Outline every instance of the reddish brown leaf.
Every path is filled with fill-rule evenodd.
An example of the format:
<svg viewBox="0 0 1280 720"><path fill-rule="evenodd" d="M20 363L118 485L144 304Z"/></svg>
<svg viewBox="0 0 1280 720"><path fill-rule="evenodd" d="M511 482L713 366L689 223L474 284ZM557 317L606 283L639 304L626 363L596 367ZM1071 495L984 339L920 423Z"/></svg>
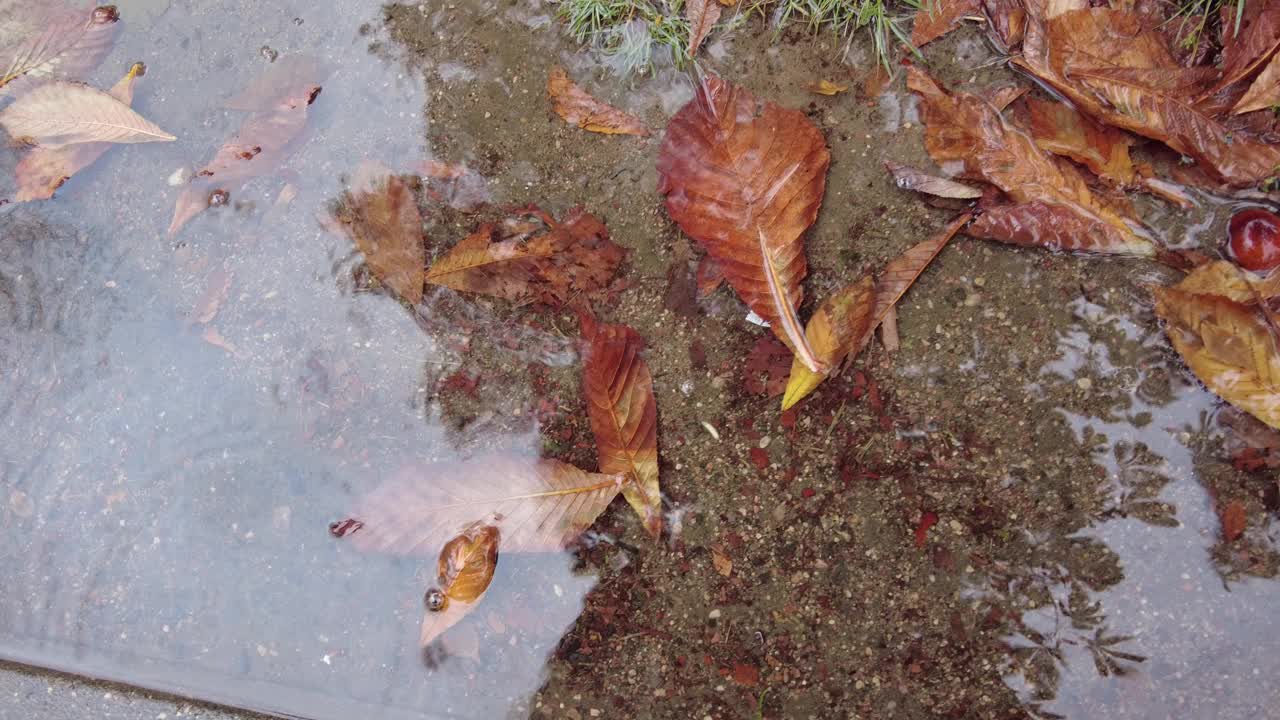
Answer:
<svg viewBox="0 0 1280 720"><path fill-rule="evenodd" d="M946 34L960 25L964 17L977 15L981 16L983 12L981 0L926 0L916 12L911 35L911 44L918 48Z"/></svg>
<svg viewBox="0 0 1280 720"><path fill-rule="evenodd" d="M1148 232L1136 218L1118 212L1091 191L1086 178L1078 168L1041 150L1030 135L1010 123L982 98L965 93L948 94L926 74L912 67L909 71L908 86L922 96L926 131L926 148L938 164L961 162L964 176L989 182L1002 190L1017 203L1040 203L1063 215L1075 215L1075 226L1086 231L1075 245L1090 252L1152 256L1157 252Z"/></svg>
<svg viewBox="0 0 1280 720"><path fill-rule="evenodd" d="M748 454L753 464L761 471L767 471L770 465L770 460L768 454L764 449L757 447L753 447L749 449Z"/></svg>
<svg viewBox="0 0 1280 720"><path fill-rule="evenodd" d="M689 57L694 57L698 49L719 19L721 12L721 5L714 0L686 0L684 11L685 17L689 24L689 30L690 38L687 53Z"/></svg>
<svg viewBox="0 0 1280 720"><path fill-rule="evenodd" d="M981 197L983 193L980 189L950 180L930 175L916 169L887 160L884 164L893 176L896 184L899 188L923 193L945 198L962 199L975 199Z"/></svg>
<svg viewBox="0 0 1280 720"><path fill-rule="evenodd" d="M583 390L597 447L600 472L628 477L622 489L623 495L640 517L647 531L656 538L662 530L657 438L656 404L650 372L641 354L645 342L635 330L625 325L597 324L583 313L583 337L588 342L583 367Z"/></svg>
<svg viewBox="0 0 1280 720"><path fill-rule="evenodd" d="M858 281L842 288L824 301L810 319L806 327L806 335L817 356L830 367L837 367L861 337L866 336L874 305L875 283L869 275ZM782 402L782 410L787 410L814 390L827 375L810 371L796 358L793 362Z"/></svg>
<svg viewBox="0 0 1280 720"><path fill-rule="evenodd" d="M571 80L563 67L556 66L551 69L547 83L547 90L555 113L570 124L591 132L606 134L624 134L648 137L649 131L639 119L596 99Z"/></svg>
<svg viewBox="0 0 1280 720"><path fill-rule="evenodd" d="M1280 47L1280 4L1269 0L1244 1L1243 13L1237 26L1235 3L1223 3L1223 61L1221 78L1214 88L1205 93L1207 97L1248 77L1268 63Z"/></svg>
<svg viewBox="0 0 1280 720"><path fill-rule="evenodd" d="M861 90L863 99L867 100L870 104L874 105L876 100L881 94L885 86L891 78L888 72L883 65L876 63L862 79Z"/></svg>
<svg viewBox="0 0 1280 720"><path fill-rule="evenodd" d="M1069 158L1084 165L1100 177L1119 185L1131 185L1135 180L1135 169L1129 154L1129 148L1132 143L1131 136L1109 127L1099 125L1081 114L1065 103L1028 98L1025 102L1030 118L1029 127L1038 145L1046 151Z"/></svg>
<svg viewBox="0 0 1280 720"><path fill-rule="evenodd" d="M1247 514L1245 506L1239 500L1233 500L1220 509L1220 518L1222 535L1225 541L1234 542L1242 536L1247 526Z"/></svg>
<svg viewBox="0 0 1280 720"><path fill-rule="evenodd" d="M114 5L86 8L72 8L55 1L42 4L34 3L23 6L23 12L34 12L36 16L31 24L39 28L23 41L0 51L0 94L15 94L38 82L54 79L78 80L95 68L113 46L119 16Z"/></svg>
<svg viewBox="0 0 1280 720"><path fill-rule="evenodd" d="M930 511L925 511L922 515L914 531L915 544L917 548L922 548L926 545L929 529L936 525L939 519L937 513Z"/></svg>
<svg viewBox="0 0 1280 720"><path fill-rule="evenodd" d="M1276 53L1262 71L1254 80L1237 105L1233 108L1233 112L1237 114L1266 109L1280 105L1280 53Z"/></svg>
<svg viewBox="0 0 1280 720"><path fill-rule="evenodd" d="M490 295L521 303L535 302L564 303L574 294L593 294L605 288L625 256L625 251L610 241L607 229L598 219L579 208L573 210L561 224L535 208L497 224L484 224L431 266L426 277L427 282L460 291Z"/></svg>
<svg viewBox="0 0 1280 720"><path fill-rule="evenodd" d="M830 156L821 133L802 113L759 101L745 90L711 75L698 89L696 96L674 116L667 128L658 159L659 191L666 196L666 209L683 231L701 244L722 269L726 279L740 297L807 366L816 371L823 369L806 341L796 310L802 298L801 282L807 271L801 236L814 221L822 199Z"/></svg>
<svg viewBox="0 0 1280 720"><path fill-rule="evenodd" d="M492 580L497 564L500 534L498 528L477 523L447 542L440 552L437 564L437 585L427 590L426 609L420 631L420 645L425 648L443 633L463 619L479 602Z"/></svg>
<svg viewBox="0 0 1280 720"><path fill-rule="evenodd" d="M62 184L76 173L92 164L111 147L113 143L103 142L82 143L56 148L37 147L26 153L16 167L15 172L18 187L15 199L20 202L50 198ZM124 77L109 91L110 95L126 105L131 105L135 79L145 74L145 66L141 63L135 63Z"/></svg>
<svg viewBox="0 0 1280 720"><path fill-rule="evenodd" d="M588 528L619 491L624 481L622 476L588 473L563 462L506 455L486 455L466 461L405 468L361 500L352 516L364 526L350 537L360 550L407 555L434 557L449 539L476 523L491 525L501 532L504 552L546 552L560 550Z"/></svg>
<svg viewBox="0 0 1280 720"><path fill-rule="evenodd" d="M704 298L709 296L717 290L724 282L724 276L718 264L709 256L703 256L697 266L695 277L699 296Z"/></svg>
<svg viewBox="0 0 1280 720"><path fill-rule="evenodd" d="M272 173L292 150L292 142L305 127L309 106L320 93L320 85L294 86L268 110L251 115L241 126L238 132L219 149L211 161L197 173L179 195L168 234L172 237L189 221L208 207L225 203L247 180Z"/></svg>
<svg viewBox="0 0 1280 720"><path fill-rule="evenodd" d="M365 160L358 167L350 188L333 211L334 220L352 240L363 255L369 269L378 280L405 301L415 305L422 300L425 271L425 255L421 218L413 192L401 177L394 175L379 163Z"/></svg>
<svg viewBox="0 0 1280 720"><path fill-rule="evenodd" d="M756 687L759 683L760 679L760 675L758 667L754 665L743 663L738 663L733 666L732 673L733 680L740 685L748 687Z"/></svg>
<svg viewBox="0 0 1280 720"><path fill-rule="evenodd" d="M1090 244L1095 237L1096 223L1067 208L1038 201L1019 205L1006 204L986 207L965 232L972 237L988 239L1011 244L1029 247L1038 247L1067 252L1098 252Z"/></svg>
<svg viewBox="0 0 1280 720"><path fill-rule="evenodd" d="M983 7L994 31L1000 42L1006 50L1015 48L1022 44L1026 23L1026 12L1020 0L982 0Z"/></svg>
<svg viewBox="0 0 1280 720"><path fill-rule="evenodd" d="M760 337L749 352L743 364L743 386L750 393L772 397L781 394L786 386L788 374L794 358L790 351L773 337L766 335Z"/></svg>

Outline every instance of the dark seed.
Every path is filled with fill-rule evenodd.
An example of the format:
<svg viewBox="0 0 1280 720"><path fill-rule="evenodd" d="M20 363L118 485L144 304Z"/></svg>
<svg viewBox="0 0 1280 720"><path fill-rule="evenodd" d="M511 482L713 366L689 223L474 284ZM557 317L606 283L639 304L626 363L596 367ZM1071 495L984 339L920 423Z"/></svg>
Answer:
<svg viewBox="0 0 1280 720"><path fill-rule="evenodd" d="M217 207L226 205L230 199L230 193L224 189L215 189L210 194L208 198L208 207Z"/></svg>
<svg viewBox="0 0 1280 720"><path fill-rule="evenodd" d="M437 612L445 608L447 599L443 592L437 588L431 588L426 593L424 599L425 605L428 610L433 612Z"/></svg>

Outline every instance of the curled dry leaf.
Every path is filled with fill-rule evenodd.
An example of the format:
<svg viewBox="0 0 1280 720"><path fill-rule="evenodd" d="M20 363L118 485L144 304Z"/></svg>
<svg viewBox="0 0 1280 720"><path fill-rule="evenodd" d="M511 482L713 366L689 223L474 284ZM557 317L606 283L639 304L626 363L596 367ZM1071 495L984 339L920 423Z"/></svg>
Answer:
<svg viewBox="0 0 1280 720"><path fill-rule="evenodd" d="M833 300L840 300L829 311L824 304L810 321L810 327L818 337L830 337L821 341L822 347L832 347L830 361L834 367L845 367L855 359L870 342L877 328L919 276L951 239L973 217L967 213L957 217L937 234L919 243L888 263L874 285L865 324L860 326L858 320L859 305L866 303L861 298L862 282L842 289ZM793 363L783 402L784 411L809 394L827 377L827 373L813 373L803 366ZM819 316L826 316L824 320L818 321Z"/></svg>
<svg viewBox="0 0 1280 720"><path fill-rule="evenodd" d="M705 248L739 296L812 371L825 370L806 340L795 311L803 297L801 284L807 269L801 236L814 221L821 203L830 156L820 132L802 113L758 100L746 90L709 75L693 99L674 116L668 126L658 159L659 191L666 196L666 209L681 229Z"/></svg>
<svg viewBox="0 0 1280 720"><path fill-rule="evenodd" d="M427 282L460 291L495 296L519 303L533 302L564 303L574 294L592 294L606 287L625 256L625 251L609 240L608 230L598 219L581 209L572 210L564 221L560 223L533 207L524 214L497 224L484 224L436 261L427 272Z"/></svg>
<svg viewBox="0 0 1280 720"><path fill-rule="evenodd" d="M24 41L0 51L0 94L15 94L35 83L53 79L79 79L96 67L113 45L119 17L115 6L107 5L88 8L71 8L56 2L47 2L41 10L35 3L23 6L36 14L33 31Z"/></svg>
<svg viewBox="0 0 1280 720"><path fill-rule="evenodd" d="M684 9L685 17L689 24L689 31L690 37L688 51L689 57L694 57L698 49L719 19L721 12L721 5L715 0L687 0Z"/></svg>
<svg viewBox="0 0 1280 720"><path fill-rule="evenodd" d="M927 174L914 168L889 161L885 161L885 165L892 175L897 187L940 197L956 199L973 199L980 198L983 193L980 189L950 180Z"/></svg>
<svg viewBox="0 0 1280 720"><path fill-rule="evenodd" d="M556 66L551 69L547 83L547 91L556 114L570 124L591 132L606 134L621 134L646 136L650 134L648 128L637 118L596 99L571 80L563 67Z"/></svg>
<svg viewBox="0 0 1280 720"><path fill-rule="evenodd" d="M913 67L909 69L908 86L922 96L927 150L938 164L962 162L964 176L992 183L1018 204L1036 203L1051 212L1055 218L1071 218L1073 227L1078 233L1072 242L1072 250L1108 254L1155 255L1156 249L1147 231L1137 219L1120 212L1092 192L1086 178L1078 168L1041 150L1030 135L1009 122L980 97L965 93L949 94L924 72Z"/></svg>
<svg viewBox="0 0 1280 720"><path fill-rule="evenodd" d="M18 186L15 200L19 202L47 199L68 179L76 173L92 164L111 147L113 143L98 142L77 144L55 149L38 147L25 154L14 170ZM145 66L141 63L134 63L128 72L108 93L127 106L132 102L134 81L145 73Z"/></svg>
<svg viewBox="0 0 1280 720"><path fill-rule="evenodd" d="M811 83L807 86L809 91L818 94L828 96L834 96L847 91L849 86L846 84L840 84L824 79L819 81Z"/></svg>
<svg viewBox="0 0 1280 720"><path fill-rule="evenodd" d="M172 237L190 220L209 207L225 203L247 180L272 173L292 150L292 142L305 128L309 108L321 91L319 85L294 85L269 110L253 114L243 122L236 135L221 146L211 161L201 169L179 195L168 234Z"/></svg>
<svg viewBox="0 0 1280 720"><path fill-rule="evenodd" d="M806 335L817 356L829 367L835 368L850 351L859 338L865 334L870 321L874 302L874 281L869 275L839 290L823 302L812 316L806 327ZM786 410L808 395L827 377L827 373L814 373L796 358L793 361L782 402L782 410Z"/></svg>
<svg viewBox="0 0 1280 720"><path fill-rule="evenodd" d="M960 25L963 19L968 16L981 16L983 12L981 0L926 0L916 12L911 35L911 44L918 48L948 33Z"/></svg>
<svg viewBox="0 0 1280 720"><path fill-rule="evenodd" d="M1196 294L1172 287L1157 287L1153 289L1156 314L1166 323L1165 330L1172 344L1193 372L1212 392L1274 428L1280 428L1280 357L1271 328L1256 309L1217 295Z"/></svg>
<svg viewBox="0 0 1280 720"><path fill-rule="evenodd" d="M110 94L77 82L51 81L24 93L0 113L0 121L12 139L53 149L75 144L93 142L122 143L168 142L176 138L134 111L128 105Z"/></svg>
<svg viewBox="0 0 1280 720"><path fill-rule="evenodd" d="M623 496L640 517L651 536L658 537L662 527L657 438L656 402L650 372L641 354L645 342L635 330L625 325L597 324L584 312L582 316L584 338L588 344L585 355L582 382L602 473L622 475L628 478L622 489Z"/></svg>
<svg viewBox="0 0 1280 720"><path fill-rule="evenodd" d="M405 468L361 500L352 516L364 526L349 536L360 550L418 556L433 556L449 539L478 522L500 530L504 552L552 552L564 548L590 526L625 484L623 476L588 473L564 462L507 455L487 455L464 461Z"/></svg>
<svg viewBox="0 0 1280 720"><path fill-rule="evenodd" d="M1238 114L1271 108L1280 105L1280 53L1276 53L1259 75L1255 79L1241 99L1233 109L1234 113Z"/></svg>
<svg viewBox="0 0 1280 720"><path fill-rule="evenodd" d="M1097 124L1065 103L1028 98L1025 102L1029 115L1029 126L1038 146L1049 152L1069 158L1087 167L1099 177L1119 185L1130 185L1135 181L1136 171L1129 153L1132 137L1113 128Z"/></svg>
<svg viewBox="0 0 1280 720"><path fill-rule="evenodd" d="M349 191L335 209L333 218L358 247L375 277L405 301L416 305L422 299L425 274L425 254L422 230L422 221L413 192L404 180L376 162L364 161L358 168Z"/></svg>
<svg viewBox="0 0 1280 720"><path fill-rule="evenodd" d="M426 604L420 635L420 645L425 648L443 633L463 619L479 602L490 585L497 565L500 533L496 527L479 523L468 528L445 544L439 554L436 585L427 591Z"/></svg>

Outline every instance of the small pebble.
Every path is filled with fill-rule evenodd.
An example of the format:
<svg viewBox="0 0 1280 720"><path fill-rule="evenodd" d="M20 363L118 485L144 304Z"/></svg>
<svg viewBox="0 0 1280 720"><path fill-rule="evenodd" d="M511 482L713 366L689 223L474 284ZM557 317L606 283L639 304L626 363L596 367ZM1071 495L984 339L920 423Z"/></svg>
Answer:
<svg viewBox="0 0 1280 720"><path fill-rule="evenodd" d="M1091 389L1092 385L1092 380L1086 377L1082 377L1077 379L1075 383L1079 389L1083 391L1087 391Z"/></svg>
<svg viewBox="0 0 1280 720"><path fill-rule="evenodd" d="M771 440L770 436L765 436L760 439L758 443L758 447L762 449L767 448L770 444Z"/></svg>
<svg viewBox="0 0 1280 720"><path fill-rule="evenodd" d="M708 615L709 619L719 619L721 616L721 610L717 608L712 610Z"/></svg>

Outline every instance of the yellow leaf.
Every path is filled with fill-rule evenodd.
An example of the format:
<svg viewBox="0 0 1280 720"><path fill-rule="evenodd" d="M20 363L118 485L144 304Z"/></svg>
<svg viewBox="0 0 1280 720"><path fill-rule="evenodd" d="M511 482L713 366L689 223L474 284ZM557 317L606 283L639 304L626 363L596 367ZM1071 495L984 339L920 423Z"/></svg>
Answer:
<svg viewBox="0 0 1280 720"><path fill-rule="evenodd" d="M866 331L871 318L875 285L871 277L867 276L839 290L822 304L808 322L805 333L816 357L827 367L835 367L849 352ZM797 357L793 361L790 377L784 394L782 408L786 410L813 391L829 374L813 372Z"/></svg>
<svg viewBox="0 0 1280 720"><path fill-rule="evenodd" d="M1280 272L1273 272L1268 276L1262 277L1241 269L1229 261L1221 260L1200 266L1191 271L1176 287L1184 292L1198 294L1217 295L1247 305L1253 305L1264 299L1269 299L1280 295Z"/></svg>
<svg viewBox="0 0 1280 720"><path fill-rule="evenodd" d="M808 84L808 89L814 93L829 96L833 96L848 90L848 85L842 84L838 84L824 79L817 82Z"/></svg>

